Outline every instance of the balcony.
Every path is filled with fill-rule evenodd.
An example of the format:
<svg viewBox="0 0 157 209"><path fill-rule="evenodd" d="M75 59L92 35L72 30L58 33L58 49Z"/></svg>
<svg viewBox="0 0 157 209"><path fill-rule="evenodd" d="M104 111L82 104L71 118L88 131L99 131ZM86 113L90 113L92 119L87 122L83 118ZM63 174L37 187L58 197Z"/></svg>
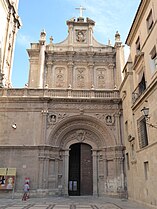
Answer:
<svg viewBox="0 0 157 209"><path fill-rule="evenodd" d="M4 88L0 89L0 97L26 97L37 98L41 97L46 98L76 98L96 99L120 99L120 95L118 90L81 90L63 89L33 89L27 88L17 89L13 88L7 89L8 88Z"/></svg>

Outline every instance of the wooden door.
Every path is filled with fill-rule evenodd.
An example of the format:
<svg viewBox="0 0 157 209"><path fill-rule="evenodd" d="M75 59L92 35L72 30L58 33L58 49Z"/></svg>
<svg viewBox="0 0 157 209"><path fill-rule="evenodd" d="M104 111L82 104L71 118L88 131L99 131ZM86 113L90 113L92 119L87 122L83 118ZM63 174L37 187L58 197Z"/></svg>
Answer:
<svg viewBox="0 0 157 209"><path fill-rule="evenodd" d="M81 164L80 169L80 195L92 195L93 193L93 180L92 157L92 151L90 146L86 144L81 144L80 161Z"/></svg>
<svg viewBox="0 0 157 209"><path fill-rule="evenodd" d="M77 143L79 144L75 144L70 147L69 158L69 195L73 196L74 195L78 196L79 195L92 195L93 193L93 171L92 166L93 168L92 161L92 153L91 146L88 145L83 143Z"/></svg>

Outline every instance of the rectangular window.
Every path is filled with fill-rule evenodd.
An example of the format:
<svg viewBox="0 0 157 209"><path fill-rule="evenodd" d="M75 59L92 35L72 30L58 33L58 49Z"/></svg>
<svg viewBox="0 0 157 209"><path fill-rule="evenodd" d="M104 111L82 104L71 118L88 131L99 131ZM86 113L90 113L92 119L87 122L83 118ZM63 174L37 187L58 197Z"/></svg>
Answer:
<svg viewBox="0 0 157 209"><path fill-rule="evenodd" d="M144 162L144 170L145 180L148 180L148 175L149 169L149 165L148 161L146 162Z"/></svg>
<svg viewBox="0 0 157 209"><path fill-rule="evenodd" d="M140 38L139 36L136 42L136 53L139 54L141 49L140 42Z"/></svg>
<svg viewBox="0 0 157 209"><path fill-rule="evenodd" d="M146 20L147 22L148 33L149 31L150 33L150 31L152 28L154 23L153 19L152 10L151 10Z"/></svg>
<svg viewBox="0 0 157 209"><path fill-rule="evenodd" d="M139 147L142 148L146 147L148 144L148 138L147 133L146 120L143 116L141 120L140 118L137 123L138 129L138 133L139 143Z"/></svg>
<svg viewBox="0 0 157 209"><path fill-rule="evenodd" d="M154 46L150 53L150 67L153 74L154 70L156 70L157 68L157 57L156 46Z"/></svg>

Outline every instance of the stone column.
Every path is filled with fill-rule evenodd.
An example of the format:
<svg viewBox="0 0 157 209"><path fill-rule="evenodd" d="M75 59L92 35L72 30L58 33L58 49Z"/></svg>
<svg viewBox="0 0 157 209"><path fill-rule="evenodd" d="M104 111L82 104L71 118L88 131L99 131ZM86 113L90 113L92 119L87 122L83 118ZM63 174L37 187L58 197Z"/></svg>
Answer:
<svg viewBox="0 0 157 209"><path fill-rule="evenodd" d="M38 182L38 186L39 190L43 189L43 178L44 164L44 158L45 157L41 156L39 158L39 166L38 179L39 177Z"/></svg>
<svg viewBox="0 0 157 209"><path fill-rule="evenodd" d="M69 26L69 50L72 51L73 49L73 41L74 43L73 36L73 26L71 23Z"/></svg>
<svg viewBox="0 0 157 209"><path fill-rule="evenodd" d="M114 72L114 66L116 65L112 64L109 64L108 67L109 68L108 73L108 81L107 79L108 84L107 84L110 89L113 89L115 87L115 83Z"/></svg>
<svg viewBox="0 0 157 209"><path fill-rule="evenodd" d="M68 68L68 75L67 82L69 83L67 83L70 88L74 87L73 86L73 69L74 65L73 62L68 62L67 66Z"/></svg>
<svg viewBox="0 0 157 209"><path fill-rule="evenodd" d="M93 45L93 35L92 37L93 32L93 28L90 24L89 29L89 46L92 47Z"/></svg>
<svg viewBox="0 0 157 209"><path fill-rule="evenodd" d="M97 150L93 150L92 157L93 155L93 196L98 196L98 167L97 154Z"/></svg>
<svg viewBox="0 0 157 209"><path fill-rule="evenodd" d="M41 112L42 116L41 131L41 135L40 144L46 144L47 143L46 140L46 134L47 120L48 109L47 108L47 104L43 105L45 106ZM34 143L36 143L35 141Z"/></svg>
<svg viewBox="0 0 157 209"><path fill-rule="evenodd" d="M107 193L107 159L105 157L104 162L104 193Z"/></svg>
<svg viewBox="0 0 157 209"><path fill-rule="evenodd" d="M39 77L38 84L38 88L43 88L44 80L44 74L45 60L45 56L46 40L46 32L44 31L41 32L39 43L40 45L39 61Z"/></svg>
<svg viewBox="0 0 157 209"><path fill-rule="evenodd" d="M49 61L51 62L47 62L47 69L46 76L45 87L52 88L53 86L52 80L53 82L52 77L52 70L53 62Z"/></svg>
<svg viewBox="0 0 157 209"><path fill-rule="evenodd" d="M43 187L44 189L48 189L48 176L49 162L49 152L48 149L45 153L46 156L45 157L44 165L43 178L44 178Z"/></svg>
<svg viewBox="0 0 157 209"><path fill-rule="evenodd" d="M69 178L68 180L69 172L69 149L67 150L65 150L63 156L63 164L64 168L63 166L64 172L64 176L63 174L64 182L64 186L63 184L64 189L63 187L64 191L64 196L68 196L69 195L68 192L68 182Z"/></svg>
<svg viewBox="0 0 157 209"><path fill-rule="evenodd" d="M39 172L38 170L39 176L39 184L38 182L39 187L38 185L39 191L40 189L42 193L43 191L48 189L48 177L49 161L49 150L45 150L44 148L39 151L40 152L39 155Z"/></svg>
<svg viewBox="0 0 157 209"><path fill-rule="evenodd" d="M122 154L121 152L121 156L117 156L115 159L116 166L116 170L117 176L116 175L117 181L117 193L121 196L125 194L124 185L124 171L123 167L124 169L123 162L124 164L124 159L122 155Z"/></svg>
<svg viewBox="0 0 157 209"><path fill-rule="evenodd" d="M98 167L98 184L99 192L99 196L102 196L104 193L104 157L102 152L99 152L98 159L98 164L99 162Z"/></svg>
<svg viewBox="0 0 157 209"><path fill-rule="evenodd" d="M122 80L122 71L124 67L125 62L124 57L124 45L123 47L120 37L120 33L119 35L118 30L115 35L115 46L114 46L116 50L116 72L115 79L117 88L119 88L121 84Z"/></svg>
<svg viewBox="0 0 157 209"><path fill-rule="evenodd" d="M94 88L95 84L94 77L94 64L93 63L89 63L88 66L88 70L89 84L89 88Z"/></svg>
<svg viewBox="0 0 157 209"><path fill-rule="evenodd" d="M115 117L116 131L117 141L117 145L122 145L122 141L121 130L121 124L120 119L121 113L120 112L116 114L115 113Z"/></svg>

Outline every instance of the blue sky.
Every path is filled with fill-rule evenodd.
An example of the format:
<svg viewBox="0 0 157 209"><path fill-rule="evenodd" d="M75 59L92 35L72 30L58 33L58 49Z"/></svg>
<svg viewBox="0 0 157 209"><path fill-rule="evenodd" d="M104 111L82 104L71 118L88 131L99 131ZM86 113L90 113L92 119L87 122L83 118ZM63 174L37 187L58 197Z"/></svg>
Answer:
<svg viewBox="0 0 157 209"><path fill-rule="evenodd" d="M79 17L79 11L75 9L81 5L87 9L84 12L84 17L88 17L92 19L96 22L96 26L94 28L94 36L96 40L104 44L107 44L109 38L114 46L114 37L117 29L121 35L121 39L124 44L127 36L136 12L140 2L140 0L19 0L19 15L22 21L22 26L17 35L12 76L12 81L13 87L23 87L28 82L29 66L29 60L26 49L31 47L29 43L38 42L42 29L45 29L47 36L47 43L49 43L49 37L52 35L54 39L53 43L57 43L63 41L67 37L68 33L66 23L67 20L73 17ZM125 51L128 53L128 50Z"/></svg>

